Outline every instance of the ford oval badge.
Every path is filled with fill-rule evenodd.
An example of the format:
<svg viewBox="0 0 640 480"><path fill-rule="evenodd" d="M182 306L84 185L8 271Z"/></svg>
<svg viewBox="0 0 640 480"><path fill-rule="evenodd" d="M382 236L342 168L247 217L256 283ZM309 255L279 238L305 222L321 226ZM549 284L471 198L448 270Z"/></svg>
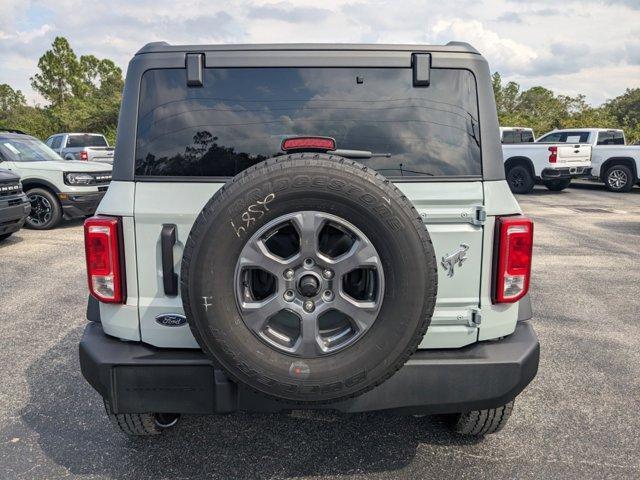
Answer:
<svg viewBox="0 0 640 480"><path fill-rule="evenodd" d="M161 314L155 317L157 323L163 326L172 327L178 327L186 324L187 322L186 318L184 315L169 313L171 314Z"/></svg>

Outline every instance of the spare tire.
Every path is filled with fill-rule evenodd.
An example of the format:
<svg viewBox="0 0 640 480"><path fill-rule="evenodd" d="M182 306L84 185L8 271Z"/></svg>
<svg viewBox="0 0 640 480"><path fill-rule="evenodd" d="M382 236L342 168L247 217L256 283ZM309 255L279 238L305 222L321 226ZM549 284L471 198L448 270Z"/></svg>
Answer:
<svg viewBox="0 0 640 480"><path fill-rule="evenodd" d="M380 174L356 162L324 154L301 153L269 159L238 174L209 200L193 225L185 247L181 270L181 294L188 322L203 351L240 383L273 398L301 404L326 403L360 395L386 380L404 364L423 338L432 317L437 291L437 265L430 237L419 214L402 193Z"/></svg>

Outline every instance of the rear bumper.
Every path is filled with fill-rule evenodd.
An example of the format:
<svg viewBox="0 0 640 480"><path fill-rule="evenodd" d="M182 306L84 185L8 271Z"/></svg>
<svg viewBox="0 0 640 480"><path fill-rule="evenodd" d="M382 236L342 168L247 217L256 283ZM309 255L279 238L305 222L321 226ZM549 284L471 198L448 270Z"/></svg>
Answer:
<svg viewBox="0 0 640 480"><path fill-rule="evenodd" d="M24 224L26 219L29 214L31 209L30 202L24 194L20 194L9 198L2 198L0 201L0 235L13 233L21 229Z"/></svg>
<svg viewBox="0 0 640 480"><path fill-rule="evenodd" d="M65 219L73 219L93 215L106 192L106 187L104 191L84 193L62 193L58 194L62 207Z"/></svg>
<svg viewBox="0 0 640 480"><path fill-rule="evenodd" d="M569 166L571 167L551 168L545 168L541 173L541 178L544 180L561 179L574 178L589 177L591 174L592 167L576 166Z"/></svg>
<svg viewBox="0 0 640 480"><path fill-rule="evenodd" d="M158 349L141 343L124 342L105 335L100 324L91 322L86 328L79 346L80 363L83 376L109 402L116 413L132 413L155 412L195 414L225 413L234 411L273 412L307 408L336 410L344 412L362 412L380 410L394 410L409 413L455 413L500 406L515 398L536 375L539 361L539 343L530 322L519 322L513 334L499 341L479 343L455 350L421 350L415 353L398 372L380 386L356 398L328 405L306 407L272 400L241 387L232 381L199 350Z"/></svg>

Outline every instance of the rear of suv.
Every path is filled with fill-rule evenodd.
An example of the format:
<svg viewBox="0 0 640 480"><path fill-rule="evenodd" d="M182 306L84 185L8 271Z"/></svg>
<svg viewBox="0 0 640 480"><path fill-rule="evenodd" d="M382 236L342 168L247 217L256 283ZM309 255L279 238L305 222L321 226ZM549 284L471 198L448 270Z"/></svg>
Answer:
<svg viewBox="0 0 640 480"><path fill-rule="evenodd" d="M121 109L112 183L95 216L84 222L89 291L88 324L79 347L82 373L103 398L110 420L128 435L156 434L175 423L181 414L207 414L237 411L271 412L298 409L330 409L348 412L383 410L425 414L445 414L456 432L477 436L497 431L507 422L515 398L538 372L539 344L530 323L529 285L533 231L532 220L524 217L504 178L497 118L488 65L482 56L468 44L450 43L444 46L400 45L275 45L175 46L156 42L141 49L129 64Z"/></svg>

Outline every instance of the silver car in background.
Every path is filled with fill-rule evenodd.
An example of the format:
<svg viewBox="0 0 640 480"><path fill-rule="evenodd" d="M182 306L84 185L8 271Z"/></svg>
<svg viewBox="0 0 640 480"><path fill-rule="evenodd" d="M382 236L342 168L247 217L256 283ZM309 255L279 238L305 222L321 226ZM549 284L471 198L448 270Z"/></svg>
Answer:
<svg viewBox="0 0 640 480"><path fill-rule="evenodd" d="M102 134L90 133L60 133L49 137L45 143L63 158L67 160L75 160L99 162L113 164L114 151L114 147L109 146L107 139Z"/></svg>

